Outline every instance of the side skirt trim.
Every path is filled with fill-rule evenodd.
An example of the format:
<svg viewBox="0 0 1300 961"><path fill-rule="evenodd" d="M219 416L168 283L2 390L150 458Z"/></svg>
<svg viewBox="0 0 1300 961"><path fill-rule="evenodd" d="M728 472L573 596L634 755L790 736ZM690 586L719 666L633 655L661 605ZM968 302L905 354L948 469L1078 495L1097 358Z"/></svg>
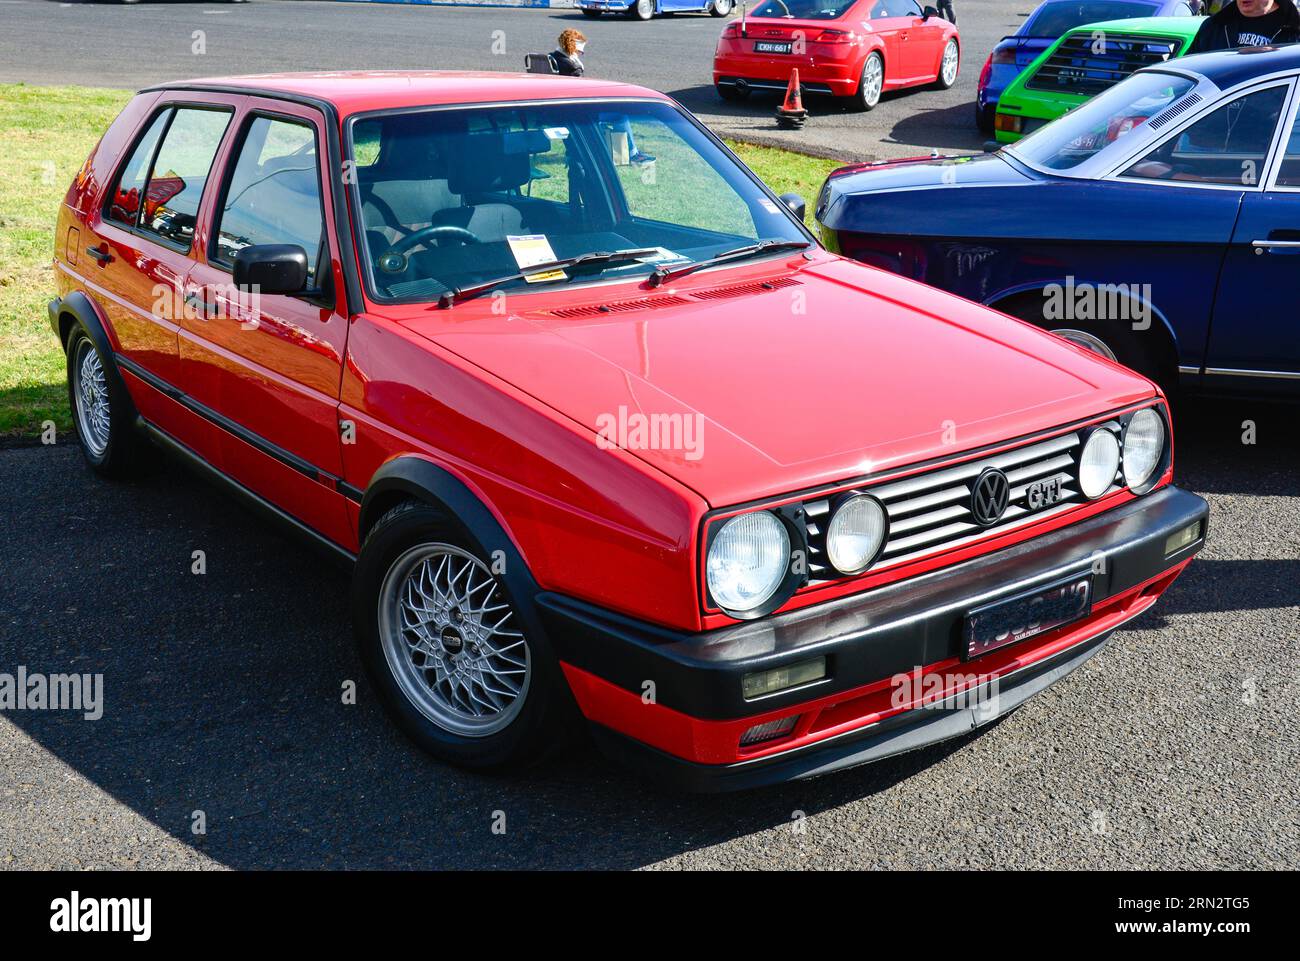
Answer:
<svg viewBox="0 0 1300 961"><path fill-rule="evenodd" d="M356 556L212 465L194 450L143 418L138 416L136 426L156 444L178 457L190 467L228 492L238 497L258 513L289 528L292 532L303 538L338 562L346 566L355 563Z"/></svg>

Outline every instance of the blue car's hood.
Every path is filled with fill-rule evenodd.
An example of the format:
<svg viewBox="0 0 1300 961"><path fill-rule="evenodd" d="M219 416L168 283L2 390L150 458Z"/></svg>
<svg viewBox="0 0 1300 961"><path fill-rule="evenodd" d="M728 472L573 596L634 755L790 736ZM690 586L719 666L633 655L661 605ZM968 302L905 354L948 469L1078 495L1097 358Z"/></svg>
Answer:
<svg viewBox="0 0 1300 961"><path fill-rule="evenodd" d="M832 172L825 184L817 209L817 219L828 226L837 215L837 201L848 195L867 193L877 194L889 191L941 186L984 187L1017 186L1028 183L1033 179L997 153L966 157L939 158L868 165L854 165Z"/></svg>

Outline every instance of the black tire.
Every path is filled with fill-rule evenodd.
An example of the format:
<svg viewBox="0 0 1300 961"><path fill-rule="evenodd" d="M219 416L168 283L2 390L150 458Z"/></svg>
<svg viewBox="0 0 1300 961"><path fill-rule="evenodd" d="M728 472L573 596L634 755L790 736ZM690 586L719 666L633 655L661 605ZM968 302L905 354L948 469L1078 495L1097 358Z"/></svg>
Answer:
<svg viewBox="0 0 1300 961"><path fill-rule="evenodd" d="M654 0L633 0L627 11L627 16L632 19L643 21L648 21L652 19L654 15Z"/></svg>
<svg viewBox="0 0 1300 961"><path fill-rule="evenodd" d="M69 404L78 444L89 466L105 477L120 478L135 476L150 461L148 445L135 429L135 410L110 357L106 358L97 348L82 325L78 323L70 331L66 348ZM108 415L98 421L106 426L106 437L88 437L82 422L94 420L90 415L82 417L85 401L81 390L83 362L92 356L102 375L102 383L91 389L97 395L102 394L107 403Z"/></svg>
<svg viewBox="0 0 1300 961"><path fill-rule="evenodd" d="M473 770L514 770L536 763L565 742L575 711L555 656L540 631L526 630L528 673L522 706L503 730L479 736L467 736L435 723L404 691L386 655L380 621L381 598L388 573L412 550L428 544L454 547L486 564L489 553L446 511L421 501L409 500L396 505L377 521L366 537L354 571L352 593L352 617L359 655L387 713L419 747L442 761ZM503 578L497 580L517 622L532 620L520 616L521 606L532 599L513 597ZM427 679L431 667L415 668Z"/></svg>
<svg viewBox="0 0 1300 961"><path fill-rule="evenodd" d="M725 17L729 15L734 7L734 0L713 0L709 7L709 12L712 17Z"/></svg>
<svg viewBox="0 0 1300 961"><path fill-rule="evenodd" d="M878 51L872 51L865 60L860 75L858 90L852 95L845 98L849 109L858 112L866 112L871 110L878 104L883 86L884 76L884 63L883 59ZM879 71L881 89L868 90L867 77L874 61Z"/></svg>
<svg viewBox="0 0 1300 961"><path fill-rule="evenodd" d="M733 85L716 84L715 87L720 98L725 101L734 102L743 102L748 99L750 92L748 89L741 89Z"/></svg>
<svg viewBox="0 0 1300 961"><path fill-rule="evenodd" d="M581 12L584 17L591 19L596 19L601 17L603 11L587 9L583 8Z"/></svg>
<svg viewBox="0 0 1300 961"><path fill-rule="evenodd" d="M976 102L975 111L975 123L978 130L983 134L990 137L995 134L994 119L995 109L990 107L981 107Z"/></svg>

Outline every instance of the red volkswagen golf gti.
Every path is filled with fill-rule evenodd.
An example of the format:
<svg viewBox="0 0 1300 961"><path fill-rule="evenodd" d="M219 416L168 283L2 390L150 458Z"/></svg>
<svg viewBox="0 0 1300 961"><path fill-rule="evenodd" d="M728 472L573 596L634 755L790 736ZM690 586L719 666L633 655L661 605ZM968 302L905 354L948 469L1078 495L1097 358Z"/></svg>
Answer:
<svg viewBox="0 0 1300 961"><path fill-rule="evenodd" d="M960 42L957 27L941 17L934 7L922 7L914 0L764 0L750 17L732 21L723 29L714 56L713 76L716 89L724 100L742 100L753 90L785 91L793 69L798 68L803 92L840 97L851 109L872 110L883 91L930 84L946 90L956 82L960 64Z"/></svg>
<svg viewBox="0 0 1300 961"><path fill-rule="evenodd" d="M353 567L355 636L376 690L398 724L434 756L474 768L517 766L541 756L582 718L610 752L686 787L726 789L815 775L961 734L1007 711L1093 656L1116 628L1151 606L1204 543L1205 502L1171 485L1172 447L1165 399L1150 381L1029 325L820 249L800 221L798 197L775 197L719 140L665 95L622 84L542 76L371 73L269 76L189 82L141 91L107 131L71 186L59 216L52 326L66 348L73 417L87 461L106 476L131 472L146 440L168 450Z"/></svg>

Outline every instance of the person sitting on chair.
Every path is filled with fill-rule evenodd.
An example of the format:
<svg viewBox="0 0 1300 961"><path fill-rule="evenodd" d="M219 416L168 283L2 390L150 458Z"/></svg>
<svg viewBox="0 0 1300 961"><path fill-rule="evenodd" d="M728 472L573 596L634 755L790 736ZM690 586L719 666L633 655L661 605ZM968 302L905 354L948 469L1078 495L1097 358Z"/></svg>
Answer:
<svg viewBox="0 0 1300 961"><path fill-rule="evenodd" d="M558 38L559 48L550 55L558 73L562 75L580 77L584 75L585 69L580 57L585 48L587 39L581 31L570 28L564 30ZM629 122L625 118L615 128L626 134L631 164L652 164L656 158L640 151L635 144Z"/></svg>

